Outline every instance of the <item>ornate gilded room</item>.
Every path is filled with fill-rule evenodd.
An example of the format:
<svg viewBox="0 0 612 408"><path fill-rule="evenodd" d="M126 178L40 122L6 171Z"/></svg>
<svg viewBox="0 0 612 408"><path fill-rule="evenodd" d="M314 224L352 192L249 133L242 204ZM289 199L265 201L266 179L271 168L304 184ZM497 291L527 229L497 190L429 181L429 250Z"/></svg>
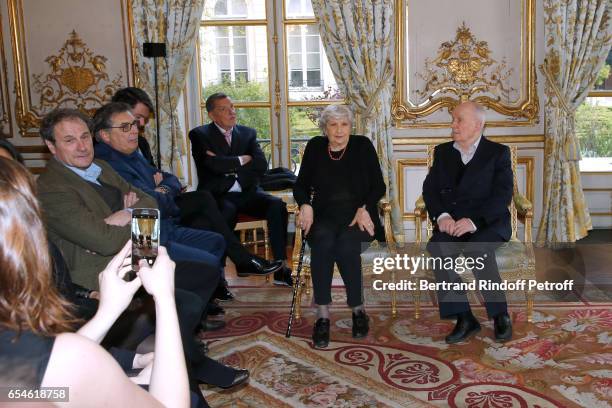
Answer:
<svg viewBox="0 0 612 408"><path fill-rule="evenodd" d="M78 288L75 293L93 307L90 318L112 303L107 291L128 283L104 284L104 266L82 282L76 265L98 256L108 262L125 244L135 217L120 224L101 216L103 247L89 246L91 239L76 241L63 233L82 216L64 194L53 190L53 162L70 169L96 188L108 186L84 175L99 159L99 146L113 145L113 134L129 134L146 164L154 191L170 198L169 188L156 178L173 177L179 197L208 191L207 173L223 154L196 143L195 132L208 124L227 140L236 164L222 175L231 179L224 194L247 194L241 168L255 169L255 154L234 152L237 129L251 128L263 165L256 187L287 209L282 223L239 206L228 228L231 234L214 284L202 303L203 313L187 335L197 357L188 355L178 293L175 339L188 361L162 373L157 355L174 344L160 333L160 321L175 323L159 310L160 291L143 274L142 287L116 323L98 336L99 349L126 348L134 355L134 367L108 370L136 383L133 406L147 406L150 401L169 406L191 406L246 407L611 407L612 399L612 1L597 0L0 0L0 142L10 142L16 153L0 145L27 168L40 201L40 215L50 243L57 245ZM498 334L500 322L490 312L488 295L470 286L462 293L474 325L455 342L448 333L458 330L462 314L443 316L436 267L410 267L400 259L425 260L445 228L447 215L458 232L462 212L437 205L456 191L434 177L452 164L442 156L444 147L457 156L462 178L485 143L507 152L505 190L498 161L475 171L467 205L487 199L474 216L464 215L470 235L494 225L488 211L500 200L508 231L488 253L488 241L476 249L490 254L507 299L508 339ZM355 308L339 244L329 261L330 304L321 303L321 251L315 238L325 216L318 205L357 199L353 187L370 185L380 172L385 189L370 202L360 201L351 226L365 234L371 223L370 240L355 253L361 304ZM73 151L95 153L85 167L73 168L61 155L58 124L51 126L52 140L45 136L45 121L61 108L75 109L94 121L81 121L87 139ZM101 108L125 87L142 89L148 96L145 118L138 115L134 104L127 102L129 122L100 124ZM338 167L358 136L374 148L380 167L364 174ZM129 191L118 208L134 217L147 195L110 162L101 172L118 172ZM461 142L463 112L469 108L481 124L467 162ZM229 382L200 379L194 361L210 361L231 373ZM330 126L347 124L351 140L336 150ZM229 251L233 241L256 262L247 272ZM11 313L0 289L0 366L3 360L2 332ZM233 126L222 127L215 97L227 102ZM114 389L70 389L73 407L85 393L113 394ZM452 274L465 284L483 280L471 267ZM49 379L55 352L51 356L42 387L58 387L65 383ZM165 218L179 224L178 215L167 216L159 201L163 244ZM189 394L173 397L187 372ZM93 326L84 320L71 326L80 336ZM15 384L10 375L0 375L0 392ZM297 191L308 182L315 195L308 201ZM328 324L325 341L316 333L323 319ZM183 200L172 201L184 225ZM223 197L210 190L224 217ZM369 328L356 333L360 312ZM320 158L315 151L317 140L327 143ZM347 106L347 117L326 116ZM0 225L12 214L0 206ZM52 214L67 199L63 215ZM0 286L11 283L0 270ZM127 251L123 261L139 264ZM135 193L141 204L124 201ZM183 267L168 250L178 272ZM147 143L148 158L142 150L140 139ZM332 192L321 198L316 187ZM154 360L136 364L141 355ZM123 228L126 235L105 233Z"/></svg>

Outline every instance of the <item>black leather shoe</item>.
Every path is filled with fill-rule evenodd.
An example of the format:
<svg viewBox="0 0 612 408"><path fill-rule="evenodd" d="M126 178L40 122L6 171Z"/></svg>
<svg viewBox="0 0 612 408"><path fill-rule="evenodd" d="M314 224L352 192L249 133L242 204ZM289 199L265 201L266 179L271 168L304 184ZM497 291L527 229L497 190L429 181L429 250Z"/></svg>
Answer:
<svg viewBox="0 0 612 408"><path fill-rule="evenodd" d="M506 313L501 313L494 317L494 334L496 342L506 342L512 338L512 326L510 316Z"/></svg>
<svg viewBox="0 0 612 408"><path fill-rule="evenodd" d="M352 313L352 320L353 324L352 329L352 334L353 338L362 338L366 337L369 331L369 319L365 312L366 311L361 310L356 313Z"/></svg>
<svg viewBox="0 0 612 408"><path fill-rule="evenodd" d="M473 315L469 312L458 315L456 324L453 330L445 339L447 344L454 344L466 340L480 331L481 327L479 323Z"/></svg>
<svg viewBox="0 0 612 408"><path fill-rule="evenodd" d="M215 302L211 302L208 304L207 315L212 316L216 316L225 314L225 310L219 305Z"/></svg>
<svg viewBox="0 0 612 408"><path fill-rule="evenodd" d="M227 286L222 284L219 284L216 289L213 295L213 298L218 300L221 302L225 302L234 300L234 296L229 290Z"/></svg>
<svg viewBox="0 0 612 408"><path fill-rule="evenodd" d="M237 275L240 277L255 275L267 275L275 272L280 269L283 265L283 261L276 261L270 262L262 258L257 256L252 256L248 263L242 264L237 266Z"/></svg>
<svg viewBox="0 0 612 408"><path fill-rule="evenodd" d="M208 319L201 323L202 329L204 331L214 331L219 330L225 327L226 326L226 322L222 320L212 320Z"/></svg>
<svg viewBox="0 0 612 408"><path fill-rule="evenodd" d="M250 375L250 374L249 370L243 369L238 369L240 370L236 370L236 373L234 378L232 382L229 386L225 387L221 387L224 388L231 388L240 385L244 383L249 379Z"/></svg>
<svg viewBox="0 0 612 408"><path fill-rule="evenodd" d="M329 343L330 331L330 320L326 318L319 318L314 325L312 337L315 348L323 348L327 347Z"/></svg>
<svg viewBox="0 0 612 408"><path fill-rule="evenodd" d="M293 280L291 274L291 269L290 269L286 267L281 268L281 269L274 273L274 277L273 284L279 286L284 286L293 287Z"/></svg>

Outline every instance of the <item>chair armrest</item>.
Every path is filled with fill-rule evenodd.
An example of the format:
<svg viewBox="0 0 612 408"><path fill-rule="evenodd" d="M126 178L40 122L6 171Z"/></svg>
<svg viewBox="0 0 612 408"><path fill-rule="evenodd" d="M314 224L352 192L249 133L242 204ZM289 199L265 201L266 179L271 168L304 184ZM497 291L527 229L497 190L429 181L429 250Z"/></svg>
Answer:
<svg viewBox="0 0 612 408"><path fill-rule="evenodd" d="M381 199L379 202L379 208L383 216L383 222L385 237L388 246L391 247L391 245L396 243L396 240L393 231L391 220L391 213L392 209L391 205L387 199Z"/></svg>
<svg viewBox="0 0 612 408"><path fill-rule="evenodd" d="M426 205L422 195L420 195L417 199L415 203L414 215L415 217L415 242L422 242L422 218L426 213Z"/></svg>
<svg viewBox="0 0 612 408"><path fill-rule="evenodd" d="M513 200L518 213L522 215L526 215L528 212L532 211L533 207L532 203L524 196L519 193L514 193L513 196Z"/></svg>
<svg viewBox="0 0 612 408"><path fill-rule="evenodd" d="M517 211L517 213L524 217L524 243L532 243L532 228L533 210L533 206L531 202L524 196L517 192L513 194L513 201Z"/></svg>

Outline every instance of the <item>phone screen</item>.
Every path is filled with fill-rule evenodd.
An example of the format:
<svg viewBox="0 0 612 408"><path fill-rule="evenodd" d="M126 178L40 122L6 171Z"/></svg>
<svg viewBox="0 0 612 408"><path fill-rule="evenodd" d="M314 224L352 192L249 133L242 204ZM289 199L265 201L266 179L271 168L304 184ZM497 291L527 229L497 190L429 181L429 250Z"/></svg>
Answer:
<svg viewBox="0 0 612 408"><path fill-rule="evenodd" d="M131 235L132 243L132 272L127 280L133 280L139 269L139 263L142 259L146 260L149 265L153 265L157 256L158 252L160 232L160 223L159 210L146 208L137 208L132 211Z"/></svg>

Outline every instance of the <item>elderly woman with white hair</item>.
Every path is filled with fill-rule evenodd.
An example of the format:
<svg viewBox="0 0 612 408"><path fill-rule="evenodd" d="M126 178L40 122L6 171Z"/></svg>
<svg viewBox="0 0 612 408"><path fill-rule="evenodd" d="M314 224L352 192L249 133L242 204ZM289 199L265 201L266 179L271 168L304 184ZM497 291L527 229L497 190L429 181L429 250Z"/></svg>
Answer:
<svg viewBox="0 0 612 408"><path fill-rule="evenodd" d="M384 241L384 231L378 216L377 206L386 189L376 152L370 140L364 136L352 135L353 117L351 110L346 105L330 105L322 111L319 124L324 136L314 137L307 143L297 181L294 188L294 196L300 208L297 223L304 233L311 248L311 268L315 302L317 306L317 317L312 336L315 347L323 348L329 344L330 321L329 308L334 264L336 262L346 288L347 302L352 311L352 334L354 338L364 338L369 330L368 318L364 310L361 263L360 254L374 238Z"/></svg>

